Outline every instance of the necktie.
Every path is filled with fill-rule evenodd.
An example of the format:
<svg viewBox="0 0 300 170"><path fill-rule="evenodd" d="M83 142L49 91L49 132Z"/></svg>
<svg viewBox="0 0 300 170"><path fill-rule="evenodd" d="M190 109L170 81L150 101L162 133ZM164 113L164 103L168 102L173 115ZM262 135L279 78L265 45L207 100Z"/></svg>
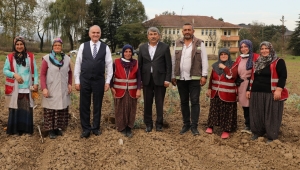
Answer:
<svg viewBox="0 0 300 170"><path fill-rule="evenodd" d="M96 44L94 44L93 53L93 58L95 58L97 54L97 49Z"/></svg>

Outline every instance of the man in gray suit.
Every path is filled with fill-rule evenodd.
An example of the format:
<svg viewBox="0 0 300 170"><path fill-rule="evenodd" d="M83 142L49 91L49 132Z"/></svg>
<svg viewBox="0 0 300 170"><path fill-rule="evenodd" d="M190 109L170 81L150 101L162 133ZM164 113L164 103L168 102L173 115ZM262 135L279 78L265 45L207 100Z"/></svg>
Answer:
<svg viewBox="0 0 300 170"><path fill-rule="evenodd" d="M155 96L156 111L157 115L156 124L155 122L156 131L162 131L163 121L163 108L164 100L166 89L171 81L171 77L172 67L170 51L169 46L163 42L159 42L160 38L160 31L155 27L150 27L147 32L147 35L149 42L142 45L139 49L138 63L141 73L143 87L144 107L144 122L146 125L146 132L151 132L153 127L152 113L152 109L153 99Z"/></svg>

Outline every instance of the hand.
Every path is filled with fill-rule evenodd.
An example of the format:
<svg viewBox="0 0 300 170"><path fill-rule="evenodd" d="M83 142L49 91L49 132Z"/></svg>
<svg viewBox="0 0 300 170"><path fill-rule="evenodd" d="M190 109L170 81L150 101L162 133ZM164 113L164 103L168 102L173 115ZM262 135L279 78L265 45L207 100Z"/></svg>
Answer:
<svg viewBox="0 0 300 170"><path fill-rule="evenodd" d="M33 86L33 91L38 91L38 85L36 84L34 85Z"/></svg>
<svg viewBox="0 0 300 170"><path fill-rule="evenodd" d="M75 84L75 89L78 91L80 91L80 84Z"/></svg>
<svg viewBox="0 0 300 170"><path fill-rule="evenodd" d="M169 85L170 83L165 81L164 83L164 87L167 87L165 88L169 87Z"/></svg>
<svg viewBox="0 0 300 170"><path fill-rule="evenodd" d="M246 94L246 98L249 99L250 99L251 92L249 91L247 91Z"/></svg>
<svg viewBox="0 0 300 170"><path fill-rule="evenodd" d="M206 93L206 96L209 97L211 96L211 89L208 89Z"/></svg>
<svg viewBox="0 0 300 170"><path fill-rule="evenodd" d="M273 95L274 100L280 100L281 98L281 96L282 88L277 87Z"/></svg>
<svg viewBox="0 0 300 170"><path fill-rule="evenodd" d="M108 83L106 83L104 87L104 92L108 91L109 89L110 88Z"/></svg>
<svg viewBox="0 0 300 170"><path fill-rule="evenodd" d="M141 96L141 90L138 89L136 92L136 98L142 97Z"/></svg>
<svg viewBox="0 0 300 170"><path fill-rule="evenodd" d="M42 93L45 98L48 98L49 97L49 93L47 89L46 88L42 90L44 91Z"/></svg>
<svg viewBox="0 0 300 170"><path fill-rule="evenodd" d="M177 85L176 79L174 78L172 78L171 81L172 85L175 86Z"/></svg>
<svg viewBox="0 0 300 170"><path fill-rule="evenodd" d="M72 85L69 84L68 87L68 93L69 95L72 91Z"/></svg>
<svg viewBox="0 0 300 170"><path fill-rule="evenodd" d="M201 77L200 81L200 85L203 86L206 84L206 78L205 77Z"/></svg>
<svg viewBox="0 0 300 170"><path fill-rule="evenodd" d="M219 68L224 69L226 66L224 64L220 63L219 64Z"/></svg>
<svg viewBox="0 0 300 170"><path fill-rule="evenodd" d="M14 77L20 85L21 84L24 82L21 76L16 73L15 72Z"/></svg>
<svg viewBox="0 0 300 170"><path fill-rule="evenodd" d="M109 88L111 89L111 94L112 92L113 97L115 97L116 92L114 88L112 87L113 88Z"/></svg>

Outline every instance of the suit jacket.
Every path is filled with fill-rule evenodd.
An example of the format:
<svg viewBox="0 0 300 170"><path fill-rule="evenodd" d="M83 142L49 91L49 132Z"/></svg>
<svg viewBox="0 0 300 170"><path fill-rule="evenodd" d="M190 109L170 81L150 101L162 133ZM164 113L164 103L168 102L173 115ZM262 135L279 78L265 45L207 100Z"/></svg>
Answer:
<svg viewBox="0 0 300 170"><path fill-rule="evenodd" d="M148 85L150 81L151 71L151 65L153 73L152 71L153 78L155 85L162 86L164 85L164 81L166 81L170 82L171 80L172 65L171 60L170 49L168 45L162 42L157 43L157 47L152 61L151 59L148 48L148 43L146 43L140 46L139 50L138 61L139 68L141 72L141 76L143 85Z"/></svg>

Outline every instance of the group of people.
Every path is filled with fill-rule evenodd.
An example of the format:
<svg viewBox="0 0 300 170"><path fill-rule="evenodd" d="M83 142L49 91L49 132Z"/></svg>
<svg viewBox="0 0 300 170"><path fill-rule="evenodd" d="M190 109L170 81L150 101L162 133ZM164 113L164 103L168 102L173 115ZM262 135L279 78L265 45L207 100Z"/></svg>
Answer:
<svg viewBox="0 0 300 170"><path fill-rule="evenodd" d="M140 46L138 60L133 59L133 47L128 44L123 47L121 57L113 61L109 47L104 43L100 41L101 33L100 27L96 25L89 28L89 35L91 40L80 45L76 59L74 73L75 89L80 92L80 117L82 130L81 138L88 138L92 132L96 136L101 134L100 126L102 102L104 93L110 89L114 99L116 129L125 136L132 137L137 107L137 100L141 95L141 89L143 89L144 107L144 121L147 133L152 131L155 124L155 130L159 132L163 131L163 107L166 89L171 84L178 87L183 124L180 134L184 134L190 130L193 135L199 135L198 124L200 113L200 103L199 99L202 86L206 85L208 72L208 60L205 46L202 40L195 37L193 25L187 22L182 29L183 38L176 41L174 54L172 56L168 45L160 41L161 35L159 29L151 26L147 31L148 42ZM224 139L229 138L231 132L235 131L237 127L237 98L244 111L245 125L243 132L253 133L252 139L254 140L266 133L269 141L277 139L282 118L283 102L287 97L287 91L284 87L287 76L284 60L278 58L270 42L262 42L260 46L260 54L253 53L251 40L242 40L239 47L241 55L234 62L231 58L229 49L223 48L219 49L218 61L212 65L212 69L206 96L211 97L206 133L212 134L214 126L220 126L223 132L221 136ZM9 115L7 134L33 134L33 92L38 91L38 76L36 63L32 53L27 52L24 39L17 36L14 40L13 53L8 55L3 69L6 78L6 96ZM43 58L40 75L40 83L43 97L42 104L44 111L44 128L49 131L49 137L53 139L62 134L68 123L69 116L70 94L72 90L72 72L70 64L70 59L62 50L63 41L59 38L54 38L52 46L52 51ZM153 99L155 99L156 113L155 123L153 122L152 111ZM93 103L93 119L91 122L91 103Z"/></svg>

